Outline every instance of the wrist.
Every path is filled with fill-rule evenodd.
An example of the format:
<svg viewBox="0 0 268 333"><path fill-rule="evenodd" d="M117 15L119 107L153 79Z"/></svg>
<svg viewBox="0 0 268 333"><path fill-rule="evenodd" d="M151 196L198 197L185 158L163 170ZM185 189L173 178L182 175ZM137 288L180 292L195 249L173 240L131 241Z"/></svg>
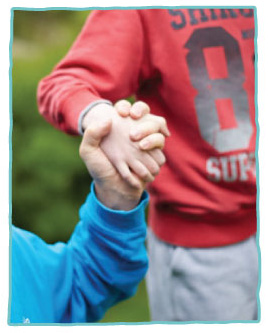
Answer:
<svg viewBox="0 0 268 333"><path fill-rule="evenodd" d="M79 212L81 220L100 225L101 226L106 226L110 229L117 230L122 230L124 229L129 231L138 227L145 227L145 209L147 205L149 200L149 195L145 190L143 193L141 199L139 203L134 209L127 211L117 210L113 210L105 206L96 196L96 189L95 182L92 182L91 187L91 191L86 200L85 204L81 208Z"/></svg>
<svg viewBox="0 0 268 333"><path fill-rule="evenodd" d="M95 193L98 200L105 206L110 209L114 210L129 211L135 208L139 203L143 192L143 188L138 189L136 188L126 191L120 190L116 187L106 186L102 182L95 181Z"/></svg>
<svg viewBox="0 0 268 333"><path fill-rule="evenodd" d="M110 101L106 100L98 100L88 105L81 113L79 119L79 132L82 136L84 132L84 131L93 120L102 120L110 118L113 113L113 105Z"/></svg>

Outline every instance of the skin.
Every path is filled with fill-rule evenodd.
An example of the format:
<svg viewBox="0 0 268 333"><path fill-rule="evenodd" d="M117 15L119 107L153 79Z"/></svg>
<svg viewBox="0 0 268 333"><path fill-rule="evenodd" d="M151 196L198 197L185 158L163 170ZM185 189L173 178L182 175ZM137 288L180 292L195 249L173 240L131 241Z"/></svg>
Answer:
<svg viewBox="0 0 268 333"><path fill-rule="evenodd" d="M101 147L101 143L104 138L109 135L112 129L112 119L106 120L98 120L91 123L85 131L83 137L79 150L80 155L88 170L95 182L95 191L98 199L107 207L116 210L123 210L127 211L136 207L140 200L143 191L144 191L146 183L140 179L137 180L138 185L132 186L129 182L122 178L120 174L106 156Z"/></svg>
<svg viewBox="0 0 268 333"><path fill-rule="evenodd" d="M139 188L141 179L144 182L151 182L159 172L161 166L165 161L165 157L161 150L164 145L166 136L170 135L164 118L152 115L147 104L141 102L137 102L132 105L127 100L121 100L113 106L105 104L98 104L84 117L82 125L85 130L93 123L107 121L111 122L111 128L109 132L103 139L100 146L108 159L116 169L124 180L134 187Z"/></svg>

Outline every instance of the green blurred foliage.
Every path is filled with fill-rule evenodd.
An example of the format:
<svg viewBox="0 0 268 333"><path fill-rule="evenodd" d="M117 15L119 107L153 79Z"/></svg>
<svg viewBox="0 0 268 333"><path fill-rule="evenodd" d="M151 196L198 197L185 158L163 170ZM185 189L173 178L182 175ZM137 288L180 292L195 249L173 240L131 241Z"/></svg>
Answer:
<svg viewBox="0 0 268 333"><path fill-rule="evenodd" d="M13 22L12 67L12 209L12 222L17 226L32 231L49 243L53 243L57 241L67 241L73 229L79 218L78 211L88 192L91 180L78 154L78 149L81 138L68 136L52 127L39 115L36 102L36 91L39 80L47 75L66 53L79 32L85 20L89 14L89 11L50 10L36 11L15 10ZM149 321L149 312L144 280L140 286L135 297L120 304L109 310L102 322L136 322Z"/></svg>

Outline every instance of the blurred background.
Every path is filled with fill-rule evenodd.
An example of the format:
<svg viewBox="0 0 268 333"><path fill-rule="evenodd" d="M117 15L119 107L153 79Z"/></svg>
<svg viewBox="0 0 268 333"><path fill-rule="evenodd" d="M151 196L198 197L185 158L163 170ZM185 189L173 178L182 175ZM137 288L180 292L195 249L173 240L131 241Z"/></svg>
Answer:
<svg viewBox="0 0 268 333"><path fill-rule="evenodd" d="M55 10L37 11L13 10L13 23L12 66L12 111L13 119L12 142L12 221L14 225L33 232L49 243L68 240L78 220L78 210L85 199L90 187L91 180L79 156L78 151L81 138L69 136L55 129L39 115L36 100L36 91L39 80L50 73L52 69L67 52L83 25L90 11ZM141 322L150 320L144 280L140 285L136 296L110 309L101 322Z"/></svg>

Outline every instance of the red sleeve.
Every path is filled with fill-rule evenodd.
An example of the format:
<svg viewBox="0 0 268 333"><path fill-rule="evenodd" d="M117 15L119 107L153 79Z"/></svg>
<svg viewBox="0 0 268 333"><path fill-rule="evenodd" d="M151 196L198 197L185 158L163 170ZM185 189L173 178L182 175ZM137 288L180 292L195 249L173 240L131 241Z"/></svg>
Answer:
<svg viewBox="0 0 268 333"><path fill-rule="evenodd" d="M128 97L138 89L141 64L144 54L143 43L143 33L141 20L137 10L102 10L91 13L84 27L66 56L55 68L52 73L39 82L37 95L39 110L46 120L58 128L70 134L78 134L78 120L80 114L86 106L99 99L107 99L112 102Z"/></svg>

